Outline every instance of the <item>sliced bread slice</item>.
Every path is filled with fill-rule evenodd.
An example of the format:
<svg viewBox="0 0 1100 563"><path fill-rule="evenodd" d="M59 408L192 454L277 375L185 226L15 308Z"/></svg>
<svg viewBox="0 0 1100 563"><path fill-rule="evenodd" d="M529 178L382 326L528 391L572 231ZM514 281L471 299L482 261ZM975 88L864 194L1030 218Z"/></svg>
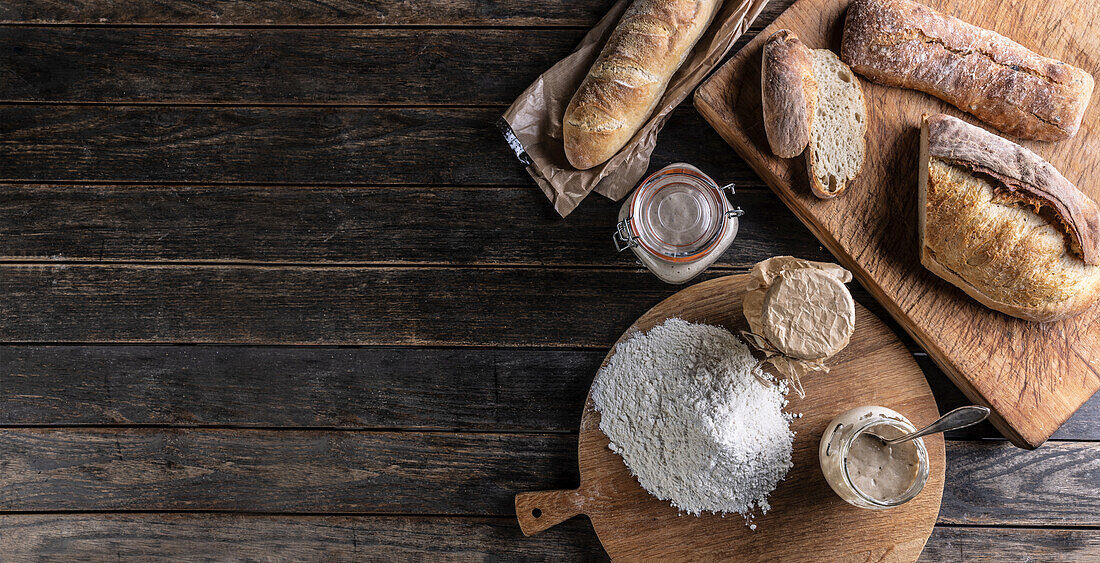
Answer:
<svg viewBox="0 0 1100 563"><path fill-rule="evenodd" d="M813 194L824 199L832 198L844 192L861 169L864 163L867 125L867 108L859 82L848 66L828 49L814 49L813 54L814 76L818 86L818 95L814 117L812 123L807 153L807 168Z"/></svg>

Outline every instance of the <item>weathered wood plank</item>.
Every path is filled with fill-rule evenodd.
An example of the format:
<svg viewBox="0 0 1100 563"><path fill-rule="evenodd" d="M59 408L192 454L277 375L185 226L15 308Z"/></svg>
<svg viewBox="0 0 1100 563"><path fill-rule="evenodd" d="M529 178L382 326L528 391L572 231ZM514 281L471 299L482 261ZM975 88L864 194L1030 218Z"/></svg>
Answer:
<svg viewBox="0 0 1100 563"><path fill-rule="evenodd" d="M920 561L1023 561L1072 562L1100 560L1100 530L1083 529L983 528L948 526L937 526L921 554Z"/></svg>
<svg viewBox="0 0 1100 563"><path fill-rule="evenodd" d="M604 356L605 351L382 348L160 346L8 346L0 347L0 425L97 425L112 424L214 426L442 429L496 431L575 432L588 386ZM1055 434L1055 439L1100 441L1100 395L1088 403ZM960 392L936 369L919 358L943 412L965 403ZM948 437L974 439L999 437L993 426L986 425L950 433ZM547 401L532 401L531 397L548 397Z"/></svg>
<svg viewBox="0 0 1100 563"><path fill-rule="evenodd" d="M534 187L433 189L277 186L87 186L0 184L0 258L12 260L121 261L201 261L384 264L524 265L634 265L635 257L631 252L617 253L610 239L621 204L595 195L564 221L553 211L541 192ZM793 254L823 261L830 257L810 234L771 192L748 190L734 196L735 203L746 211L738 237L719 264L745 268L772 255Z"/></svg>
<svg viewBox="0 0 1100 563"><path fill-rule="evenodd" d="M452 433L138 429L110 430L0 429L0 511L85 510L224 510L254 512L344 512L499 515L513 513L514 491L564 487L577 479L576 437L546 434L456 434Z"/></svg>
<svg viewBox="0 0 1100 563"><path fill-rule="evenodd" d="M0 58L0 102L17 101L54 102L301 103L444 105L508 104L543 71L570 53L586 31L577 29L541 30L372 29L368 30L299 28L255 29L0 27L0 44L13 46L9 55Z"/></svg>
<svg viewBox="0 0 1100 563"><path fill-rule="evenodd" d="M418 109L337 107L286 108L278 107L102 106L0 105L0 181L126 182L328 184L380 185L395 184L528 185L538 189L502 139L494 124L505 108L461 109L424 108ZM661 135L652 161L654 169L685 158L721 182L760 187L760 180L692 109L677 110Z"/></svg>
<svg viewBox="0 0 1100 563"><path fill-rule="evenodd" d="M1100 442L1069 442L1047 443L1037 450L1025 452L1003 442L953 442L949 450L945 488L941 506L940 521L945 523L994 525L1008 522L1019 525L1050 526L1100 525Z"/></svg>
<svg viewBox="0 0 1100 563"><path fill-rule="evenodd" d="M6 0L0 7L0 23L123 25L133 24L254 25L362 25L378 26L401 25L562 26L590 27L613 5L612 0L590 0L563 2L544 0L528 0L518 3L465 0L435 0L412 3L401 2L332 0L305 2L289 0L269 0L246 2L231 0L119 0L108 2L97 0ZM758 21L769 22L790 5L794 0L774 0L765 8Z"/></svg>
<svg viewBox="0 0 1100 563"><path fill-rule="evenodd" d="M0 425L87 424L218 425L363 428L413 428L549 432L575 432L591 379L602 362L604 351L504 350L167 346L0 346Z"/></svg>
<svg viewBox="0 0 1100 563"><path fill-rule="evenodd" d="M191 559L220 558L231 552L240 559L325 560L354 561L366 558L456 560L495 558L538 561L607 560L589 523L578 517L532 537L524 537L513 519L505 518L420 517L410 516L271 516L211 514L86 514L42 515L0 515L0 551L15 559L44 557L75 560L103 558L173 560L185 552ZM980 528L937 526L925 547L921 561L1006 560L1081 561L1100 557L1100 531L1083 529Z"/></svg>
<svg viewBox="0 0 1100 563"><path fill-rule="evenodd" d="M608 348L640 314L683 287L663 283L639 265L631 268L446 267L442 268L312 266L49 264L31 262L0 265L0 343L140 343L334 345L518 346ZM853 296L881 318L883 312L860 287L851 285ZM697 281L744 271L719 266L703 273Z"/></svg>
<svg viewBox="0 0 1100 563"><path fill-rule="evenodd" d="M10 0L0 5L0 21L5 23L78 24L186 24L209 25L402 25L591 26L613 4L613 0L585 0L567 3L545 0L529 0L521 3L481 2L474 0L432 0L425 2L409 3L374 0L361 1L333 0L298 2L291 0L267 0L248 2L229 0L123 0L107 2L91 0Z"/></svg>
<svg viewBox="0 0 1100 563"><path fill-rule="evenodd" d="M158 342L195 343L544 346L608 348L638 316L679 288L662 283L646 270L437 268L368 268L298 267L41 265L0 267L0 342ZM722 276L722 271L710 271L702 277Z"/></svg>
<svg viewBox="0 0 1100 563"><path fill-rule="evenodd" d="M269 516L209 514L105 514L101 515L0 515L0 551L14 560L30 559L97 560L112 558L129 561L223 560L230 556L235 560L326 561L402 560L461 561L481 560L528 561L603 561L607 559L591 526L583 518L571 521L533 537L524 537L514 519L509 518Z"/></svg>
<svg viewBox="0 0 1100 563"><path fill-rule="evenodd" d="M340 512L493 515L513 515L513 496L516 491L560 488L577 485L576 436L533 434L307 431L300 430L0 429L0 511L93 510L222 510L256 512ZM1100 526L1100 442L1052 442L1035 451L1023 451L1006 443L948 442L947 483L940 518L943 523L978 523L988 525L1033 525Z"/></svg>

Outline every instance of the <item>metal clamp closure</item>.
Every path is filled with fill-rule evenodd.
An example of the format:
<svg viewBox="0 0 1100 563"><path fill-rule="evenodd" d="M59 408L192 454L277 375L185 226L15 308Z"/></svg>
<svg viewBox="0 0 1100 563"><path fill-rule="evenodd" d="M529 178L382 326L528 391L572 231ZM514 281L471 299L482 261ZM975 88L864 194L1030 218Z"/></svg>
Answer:
<svg viewBox="0 0 1100 563"><path fill-rule="evenodd" d="M616 227L616 231L613 236L613 241L618 252L638 246L637 237L631 234L629 227L629 222L633 217L629 217L617 223Z"/></svg>
<svg viewBox="0 0 1100 563"><path fill-rule="evenodd" d="M729 202L732 206L731 196L735 194L735 183L731 183L719 188L720 193L728 191L728 195L726 195L727 202ZM736 207L724 213L727 218L734 218L744 216L744 211L739 207Z"/></svg>

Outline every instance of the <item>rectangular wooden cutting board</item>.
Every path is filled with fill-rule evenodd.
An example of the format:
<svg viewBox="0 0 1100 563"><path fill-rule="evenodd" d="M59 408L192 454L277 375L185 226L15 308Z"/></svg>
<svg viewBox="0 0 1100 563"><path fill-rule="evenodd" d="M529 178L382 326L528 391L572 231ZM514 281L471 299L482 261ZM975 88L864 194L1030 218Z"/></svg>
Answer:
<svg viewBox="0 0 1100 563"><path fill-rule="evenodd" d="M773 156L767 146L760 105L761 44L777 29L791 29L811 48L829 48L838 54L843 22L849 0L799 0L707 80L696 92L694 103L704 117L752 167L844 266L852 270L859 280L970 398L993 409L992 423L1017 446L1032 448L1040 445L1100 387L1100 306L1074 318L1048 325L1022 321L985 308L958 289L925 270L919 262L917 227L917 178L920 117L924 114L948 113L980 125L978 121L931 96L919 92L880 86L860 79L868 107L867 158L862 171L844 195L833 200L819 200L810 193L804 157L786 160ZM1093 0L1051 0L1044 2L1003 2L999 0L924 0L925 4L974 24L992 29L1041 54L1068 62L1100 77L1100 6ZM1021 143L1047 159L1084 192L1100 202L1100 93L1095 92L1078 135L1057 143ZM768 229L768 218L757 217L745 222L745 228Z"/></svg>

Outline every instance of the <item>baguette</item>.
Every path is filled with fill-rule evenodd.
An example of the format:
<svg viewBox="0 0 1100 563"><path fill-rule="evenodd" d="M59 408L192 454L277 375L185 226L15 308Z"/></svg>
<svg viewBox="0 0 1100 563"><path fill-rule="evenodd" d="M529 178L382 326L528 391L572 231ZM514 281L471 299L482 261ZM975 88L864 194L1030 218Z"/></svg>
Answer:
<svg viewBox="0 0 1100 563"><path fill-rule="evenodd" d="M773 33L764 44L762 57L761 78L762 110L767 138L773 154L782 158L792 158L800 155L809 143L819 87L814 77L813 54L792 31L784 29Z"/></svg>
<svg viewBox="0 0 1100 563"><path fill-rule="evenodd" d="M1094 87L1094 79L1088 72L1056 60L1044 57L997 33L975 26L908 0L854 0L848 10L843 33L841 56L855 71L880 84L915 89L935 96L973 115L1003 132L1020 138L1048 141L1065 139L1075 134L1079 128Z"/></svg>
<svg viewBox="0 0 1100 563"><path fill-rule="evenodd" d="M685 60L713 18L720 4L720 0L635 0L625 12L596 60L567 107L563 119L563 134L565 154L571 165L582 170L602 164L618 152L640 129L655 109L673 75Z"/></svg>
<svg viewBox="0 0 1100 563"><path fill-rule="evenodd" d="M953 117L942 115L926 117L922 125L919 182L919 227L922 265L961 289L986 306L1018 318L1043 322L1059 320L1085 312L1100 296L1100 211L1095 202L1076 188L1045 160L1019 145Z"/></svg>

